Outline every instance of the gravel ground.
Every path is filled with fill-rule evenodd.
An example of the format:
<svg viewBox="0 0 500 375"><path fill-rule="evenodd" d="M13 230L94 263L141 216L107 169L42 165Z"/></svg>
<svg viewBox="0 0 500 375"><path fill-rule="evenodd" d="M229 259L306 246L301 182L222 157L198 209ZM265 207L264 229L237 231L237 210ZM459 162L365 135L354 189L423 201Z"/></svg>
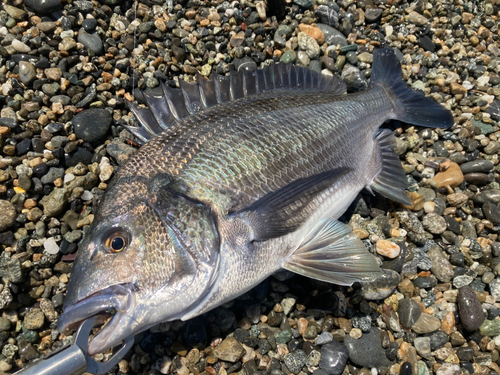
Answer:
<svg viewBox="0 0 500 375"><path fill-rule="evenodd" d="M0 351L0 374L12 372L73 340L56 330L78 242L92 223L94 210L114 173L137 148L123 124L136 123L124 103L126 99L143 99L138 88L157 90L160 80L175 88L180 77L191 82L196 72L226 74L231 67L252 69L279 62L293 62L327 74L339 74L352 92L367 88L374 48L383 44L397 49L406 82L454 111L455 126L445 130L423 129L392 123L398 138L397 150L407 175L412 206L399 207L378 196L360 195L344 218L381 262L385 275L371 283L343 288L287 274L277 275L233 302L191 321L166 323L137 336L135 346L111 373L116 374L244 375L427 374L490 374L499 372L500 330L500 127L500 84L499 1L345 0L295 0L286 4L285 15L276 17L260 2L182 0L178 1L76 0L13 0L0 11ZM110 354L96 355L96 360L105 360Z"/></svg>

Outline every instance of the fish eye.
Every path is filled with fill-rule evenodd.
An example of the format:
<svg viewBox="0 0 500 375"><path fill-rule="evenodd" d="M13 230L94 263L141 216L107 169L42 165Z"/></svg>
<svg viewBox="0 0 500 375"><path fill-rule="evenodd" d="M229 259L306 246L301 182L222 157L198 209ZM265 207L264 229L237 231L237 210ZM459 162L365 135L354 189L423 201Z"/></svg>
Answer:
<svg viewBox="0 0 500 375"><path fill-rule="evenodd" d="M130 244L130 238L129 233L122 229L118 229L114 228L112 231L108 231L104 236L103 241L105 249L109 252L114 253L118 253L122 251Z"/></svg>

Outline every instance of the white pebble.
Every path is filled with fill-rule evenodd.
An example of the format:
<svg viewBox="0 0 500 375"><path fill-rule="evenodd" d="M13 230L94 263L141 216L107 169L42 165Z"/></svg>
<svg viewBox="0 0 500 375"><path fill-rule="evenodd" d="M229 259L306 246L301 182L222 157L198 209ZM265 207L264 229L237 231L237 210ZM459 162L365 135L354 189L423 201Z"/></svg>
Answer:
<svg viewBox="0 0 500 375"><path fill-rule="evenodd" d="M76 178L75 177L73 174L69 173L64 176L64 183L67 183L72 181Z"/></svg>
<svg viewBox="0 0 500 375"><path fill-rule="evenodd" d="M423 207L425 212L425 213L429 214L430 213L434 213L435 209L435 206L434 202L428 201L429 202L425 202Z"/></svg>
<svg viewBox="0 0 500 375"><path fill-rule="evenodd" d="M28 46L24 43L16 39L14 39L11 44L13 48L17 51L22 53L26 53L30 51L31 50L29 46Z"/></svg>
<svg viewBox="0 0 500 375"><path fill-rule="evenodd" d="M59 244L58 246L53 237L49 237L44 243L44 248L46 252L53 255L58 253L59 251Z"/></svg>
<svg viewBox="0 0 500 375"><path fill-rule="evenodd" d="M0 35L6 36L8 33L8 29L4 26L2 27L0 27Z"/></svg>
<svg viewBox="0 0 500 375"><path fill-rule="evenodd" d="M74 34L73 30L66 30L62 32L61 33L60 35L61 39L62 39L66 37L69 38L73 38L74 36Z"/></svg>
<svg viewBox="0 0 500 375"><path fill-rule="evenodd" d="M387 37L391 36L393 33L393 27L389 25L388 24L385 28L385 33Z"/></svg>
<svg viewBox="0 0 500 375"><path fill-rule="evenodd" d="M82 200L87 201L91 200L93 199L93 195L90 191L86 190L85 190L81 197Z"/></svg>
<svg viewBox="0 0 500 375"><path fill-rule="evenodd" d="M490 77L488 76L482 76L478 78L477 81L476 80L478 86L485 86L489 81Z"/></svg>
<svg viewBox="0 0 500 375"><path fill-rule="evenodd" d="M472 83L468 81L464 81L462 84L462 86L466 88L467 90L471 90L474 87Z"/></svg>

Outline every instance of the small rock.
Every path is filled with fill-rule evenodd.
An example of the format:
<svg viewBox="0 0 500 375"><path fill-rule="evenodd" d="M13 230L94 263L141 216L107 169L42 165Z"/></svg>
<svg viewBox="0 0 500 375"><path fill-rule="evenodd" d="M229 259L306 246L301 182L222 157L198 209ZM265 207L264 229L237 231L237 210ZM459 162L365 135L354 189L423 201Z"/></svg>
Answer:
<svg viewBox="0 0 500 375"><path fill-rule="evenodd" d="M452 187L457 187L462 184L464 180L464 176L462 171L460 167L457 163L451 162L450 166L444 171L436 174L433 179L436 183L436 188L438 189L449 186Z"/></svg>
<svg viewBox="0 0 500 375"><path fill-rule="evenodd" d="M450 282L454 276L453 266L451 264L448 260L444 255L438 245L429 250L427 254L431 260L432 264L431 270L438 280L445 283Z"/></svg>
<svg viewBox="0 0 500 375"><path fill-rule="evenodd" d="M460 320L465 329L469 331L474 331L480 328L485 320L485 316L480 302L475 291L469 286L462 286L459 290L457 301L460 316Z"/></svg>
<svg viewBox="0 0 500 375"><path fill-rule="evenodd" d="M411 23L418 26L425 26L429 21L427 18L414 11L411 11L406 17L407 20Z"/></svg>
<svg viewBox="0 0 500 375"><path fill-rule="evenodd" d="M321 347L321 358L319 364L319 368L324 370L330 375L341 375L346 365L347 360L349 356L349 351L343 344L333 341Z"/></svg>
<svg viewBox="0 0 500 375"><path fill-rule="evenodd" d="M314 38L303 32L299 32L298 37L298 43L300 48L305 51L309 58L314 59L319 56L320 50L320 48L317 42Z"/></svg>
<svg viewBox="0 0 500 375"><path fill-rule="evenodd" d="M24 316L23 326L25 329L34 330L40 329L43 325L45 320L45 317L41 309L37 308L34 308L26 314L25 318Z"/></svg>
<svg viewBox="0 0 500 375"><path fill-rule="evenodd" d="M307 357L307 356L303 350L298 349L294 351L294 352L286 354L284 358L284 363L288 370L294 374L298 374L302 369L306 363L308 358Z"/></svg>
<svg viewBox="0 0 500 375"><path fill-rule="evenodd" d="M406 328L411 328L412 326L418 319L422 313L421 307L417 302L412 299L405 298L399 301L398 311L399 319L400 323Z"/></svg>
<svg viewBox="0 0 500 375"><path fill-rule="evenodd" d="M95 143L101 140L107 133L111 125L112 118L109 112L106 109L92 108L84 111L75 116L72 121L75 135L79 138L90 143Z"/></svg>
<svg viewBox="0 0 500 375"><path fill-rule="evenodd" d="M21 82L28 86L30 84L35 80L36 76L36 71L34 65L29 62L24 61L20 61L22 62L19 62L19 76L21 80Z"/></svg>
<svg viewBox="0 0 500 375"><path fill-rule="evenodd" d="M381 330L373 326L368 334L363 334L361 338L357 339L347 336L344 341L349 353L349 359L358 366L370 368L382 366L390 366L391 362L389 361L381 344Z"/></svg>
<svg viewBox="0 0 500 375"><path fill-rule="evenodd" d="M6 200L0 200L0 232L4 231L13 225L14 225L17 214L14 205L10 202Z"/></svg>
<svg viewBox="0 0 500 375"><path fill-rule="evenodd" d="M415 332L420 334L429 333L433 332L437 330L441 327L441 323L439 319L432 315L426 313L422 313L419 318L411 328Z"/></svg>
<svg viewBox="0 0 500 375"><path fill-rule="evenodd" d="M21 264L18 259L12 258L0 257L0 277L8 280L14 283L20 283L23 279Z"/></svg>
<svg viewBox="0 0 500 375"><path fill-rule="evenodd" d="M245 354L245 350L241 344L233 337L227 337L218 345L214 348L214 356L221 360L231 362L236 362Z"/></svg>
<svg viewBox="0 0 500 375"><path fill-rule="evenodd" d="M400 249L399 245L391 241L381 239L376 242L376 249L377 253L386 257L392 259L396 258L399 254L400 253Z"/></svg>
<svg viewBox="0 0 500 375"><path fill-rule="evenodd" d="M53 255L58 253L59 251L59 245L58 245L53 237L49 237L44 243L44 250L48 253Z"/></svg>
<svg viewBox="0 0 500 375"><path fill-rule="evenodd" d="M368 300L376 300L383 299L389 296L396 288L400 281L400 277L397 272L392 270L382 269L382 273L379 277L372 281L368 282L363 282L361 290L363 297Z"/></svg>

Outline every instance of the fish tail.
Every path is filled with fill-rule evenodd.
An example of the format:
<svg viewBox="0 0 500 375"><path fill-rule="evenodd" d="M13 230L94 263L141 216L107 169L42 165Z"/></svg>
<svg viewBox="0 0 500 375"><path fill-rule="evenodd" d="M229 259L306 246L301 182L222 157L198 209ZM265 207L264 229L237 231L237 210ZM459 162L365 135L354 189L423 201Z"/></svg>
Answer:
<svg viewBox="0 0 500 375"><path fill-rule="evenodd" d="M401 65L392 48L382 48L374 50L374 59L370 84L372 87L377 86L382 86L387 91L394 106L394 119L415 125L427 127L448 128L454 124L452 113L446 108L432 99L425 96L422 92L411 89L407 85L402 79L401 74Z"/></svg>

